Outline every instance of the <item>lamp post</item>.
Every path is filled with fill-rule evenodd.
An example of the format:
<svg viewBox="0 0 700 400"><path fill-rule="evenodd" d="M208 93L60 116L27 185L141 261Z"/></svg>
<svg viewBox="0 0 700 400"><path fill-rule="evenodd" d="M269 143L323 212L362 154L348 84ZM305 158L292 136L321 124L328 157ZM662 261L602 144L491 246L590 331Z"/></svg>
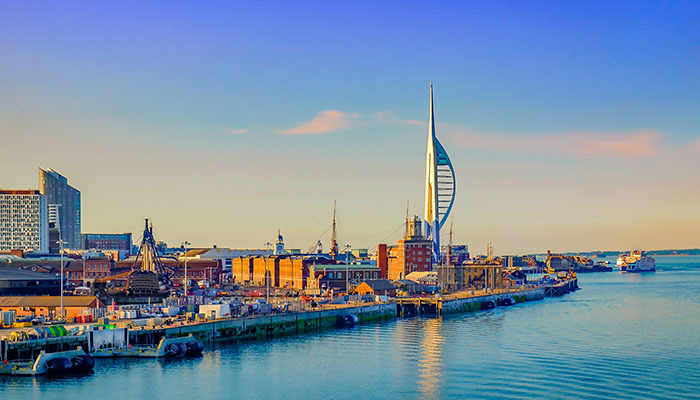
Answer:
<svg viewBox="0 0 700 400"><path fill-rule="evenodd" d="M270 282L270 280L268 262L269 259L266 256L265 261L265 265L266 271L265 269L266 290L266 302L269 303ZM270 248L272 247L272 243L268 241L265 245L269 253Z"/></svg>
<svg viewBox="0 0 700 400"><path fill-rule="evenodd" d="M350 288L349 283L349 250L351 247L348 243L345 247L346 261L346 291L348 295L349 296L349 292ZM349 301L349 297L348 298Z"/></svg>
<svg viewBox="0 0 700 400"><path fill-rule="evenodd" d="M65 313L63 297L64 281L64 247L64 242L61 238L60 240L56 242L60 245L60 300L60 313L61 317L64 317Z"/></svg>
<svg viewBox="0 0 700 400"><path fill-rule="evenodd" d="M184 277L183 282L185 300L187 297L188 280L187 271L187 246L192 244L185 240L182 244L184 249Z"/></svg>

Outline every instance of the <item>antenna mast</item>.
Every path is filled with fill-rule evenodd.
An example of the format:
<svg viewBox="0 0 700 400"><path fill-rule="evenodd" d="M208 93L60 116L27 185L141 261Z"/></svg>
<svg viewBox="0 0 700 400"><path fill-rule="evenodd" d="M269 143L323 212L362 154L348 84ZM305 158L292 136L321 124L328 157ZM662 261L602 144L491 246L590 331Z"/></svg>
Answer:
<svg viewBox="0 0 700 400"><path fill-rule="evenodd" d="M338 252L338 246L336 238L336 201L334 200L333 220L332 221L332 229L331 248L329 253L334 261Z"/></svg>

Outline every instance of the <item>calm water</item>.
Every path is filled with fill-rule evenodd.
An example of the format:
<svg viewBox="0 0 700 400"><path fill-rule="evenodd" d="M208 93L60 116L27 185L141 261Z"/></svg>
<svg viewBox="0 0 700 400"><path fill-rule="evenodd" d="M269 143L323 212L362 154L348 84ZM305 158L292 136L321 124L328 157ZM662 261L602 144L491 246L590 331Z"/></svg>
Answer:
<svg viewBox="0 0 700 400"><path fill-rule="evenodd" d="M700 398L700 257L657 257L657 273L638 274L602 273L579 275L582 290L564 297L519 305L508 308L436 319L400 320L346 330L239 345L218 345L208 349L203 358L192 360L99 360L94 374L84 377L21 379L0 378L0 399L19 399L172 399L176 398L221 399L305 398L309 399L378 398Z"/></svg>

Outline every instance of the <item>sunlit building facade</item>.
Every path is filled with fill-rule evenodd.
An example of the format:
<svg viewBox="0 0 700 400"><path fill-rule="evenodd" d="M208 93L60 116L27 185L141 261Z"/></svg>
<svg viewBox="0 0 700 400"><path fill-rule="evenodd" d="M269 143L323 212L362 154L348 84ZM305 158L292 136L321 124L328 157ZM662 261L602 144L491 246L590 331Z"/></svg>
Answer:
<svg viewBox="0 0 700 400"><path fill-rule="evenodd" d="M52 216L58 220L58 228L60 232L60 236L64 242L64 247L71 249L82 249L81 226L81 192L69 185L67 179L52 169L43 169L39 168L39 187L40 193L46 196L47 204L51 206L52 212Z"/></svg>
<svg viewBox="0 0 700 400"><path fill-rule="evenodd" d="M46 199L38 190L0 190L0 250L17 250L32 251L42 253L48 253L48 209Z"/></svg>

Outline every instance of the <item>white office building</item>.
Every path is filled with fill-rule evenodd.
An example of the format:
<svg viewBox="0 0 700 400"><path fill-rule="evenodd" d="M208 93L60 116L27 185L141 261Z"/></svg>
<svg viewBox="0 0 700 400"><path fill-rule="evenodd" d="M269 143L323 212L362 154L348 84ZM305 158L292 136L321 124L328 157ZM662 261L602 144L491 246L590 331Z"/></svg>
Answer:
<svg viewBox="0 0 700 400"><path fill-rule="evenodd" d="M0 250L21 250L48 253L48 208L46 197L37 190L0 190Z"/></svg>

